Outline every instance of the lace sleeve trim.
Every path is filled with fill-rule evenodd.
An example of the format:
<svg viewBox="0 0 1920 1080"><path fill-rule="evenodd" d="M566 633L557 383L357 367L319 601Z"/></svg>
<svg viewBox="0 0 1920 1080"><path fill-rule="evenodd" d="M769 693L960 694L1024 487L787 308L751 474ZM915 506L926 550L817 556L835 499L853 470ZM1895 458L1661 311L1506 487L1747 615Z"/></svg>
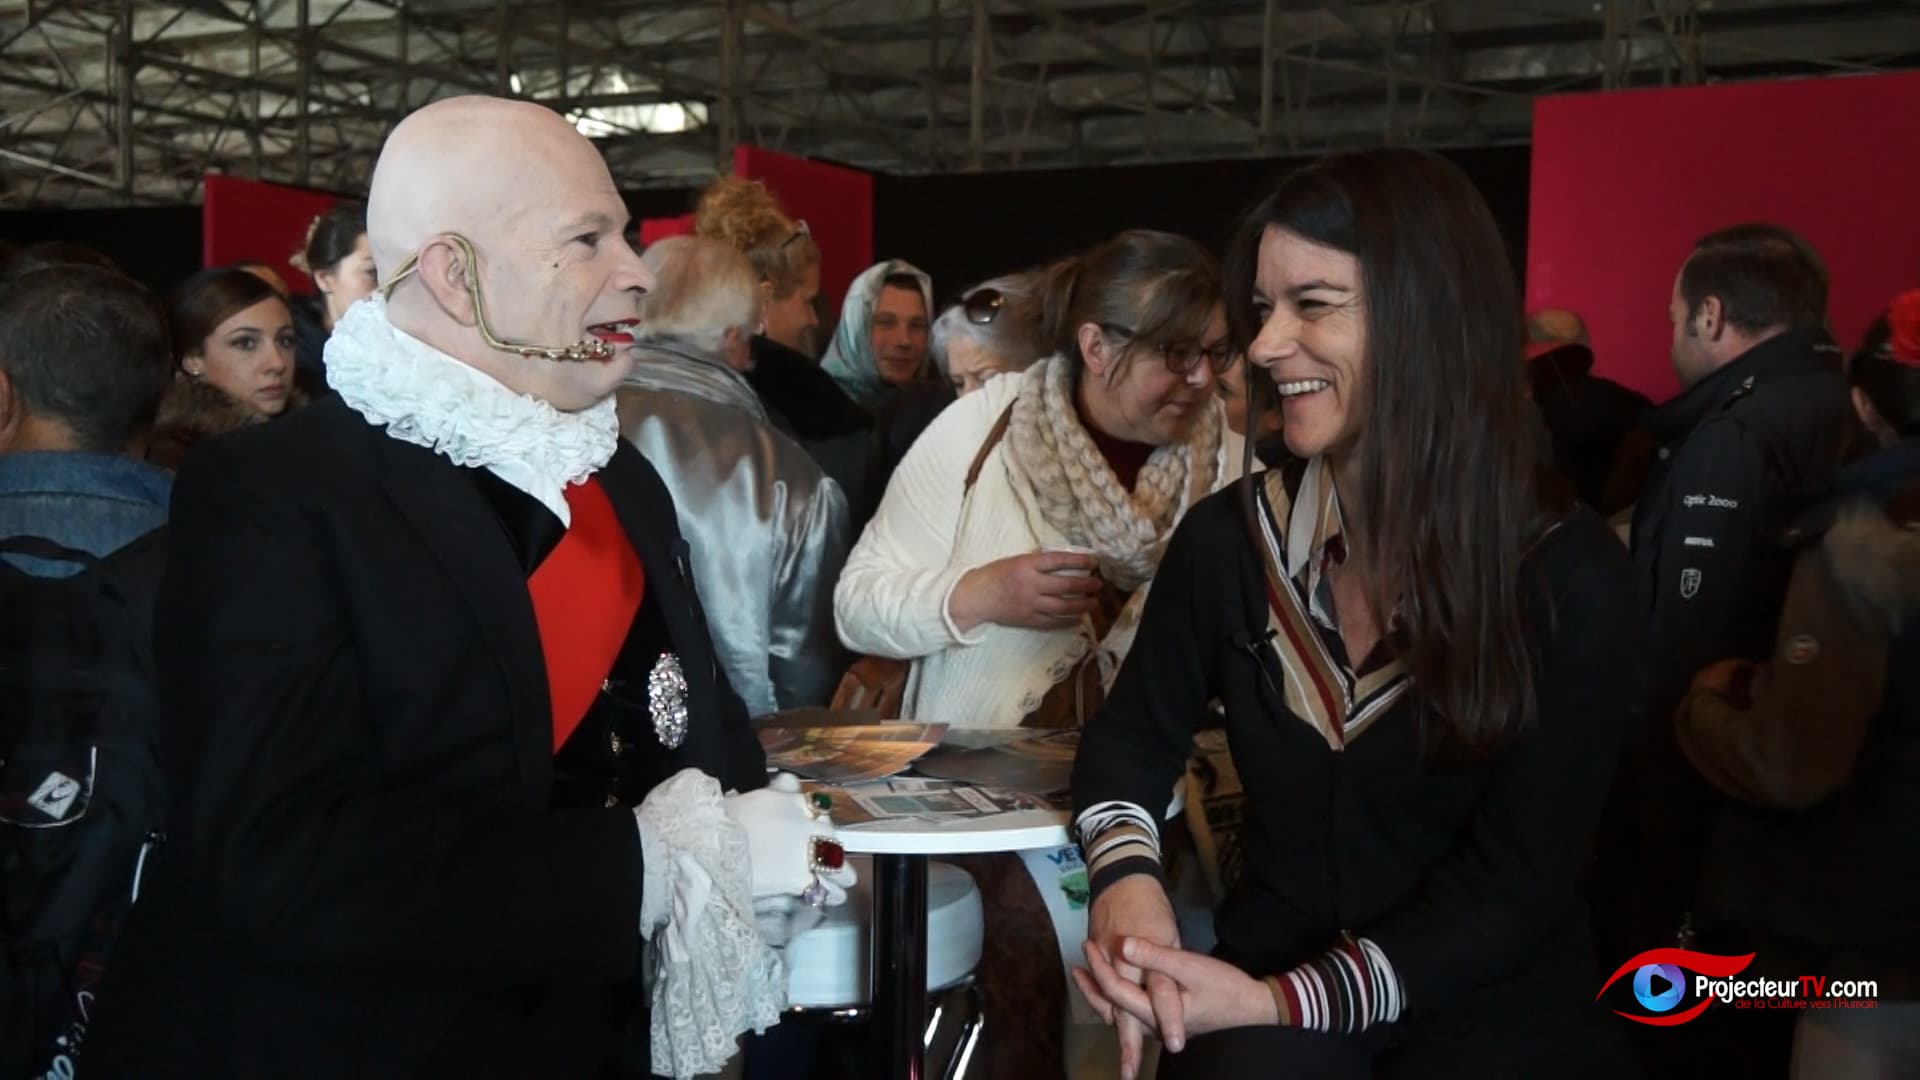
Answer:
<svg viewBox="0 0 1920 1080"><path fill-rule="evenodd" d="M725 814L719 783L702 773L688 768L654 789L635 811L645 863L641 929L649 944L647 967L651 1009L651 1062L655 1074L686 1078L718 1071L736 1054L738 1036L750 1029L758 1033L777 1023L786 1003L786 973L780 956L760 936L754 919L749 849L745 832Z"/></svg>

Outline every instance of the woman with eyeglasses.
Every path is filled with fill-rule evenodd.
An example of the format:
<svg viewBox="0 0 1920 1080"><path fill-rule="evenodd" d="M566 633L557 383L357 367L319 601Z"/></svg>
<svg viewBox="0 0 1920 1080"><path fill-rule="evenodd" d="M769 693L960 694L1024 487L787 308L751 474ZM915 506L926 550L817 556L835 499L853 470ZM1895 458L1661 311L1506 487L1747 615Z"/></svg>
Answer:
<svg viewBox="0 0 1920 1080"><path fill-rule="evenodd" d="M1240 442L1228 432L1214 390L1215 373L1231 361L1215 263L1197 244L1171 234L1137 231L1117 235L1052 276L1041 302L1043 328L1056 353L1019 376L998 379L944 411L900 463L834 594L841 640L858 652L913 662L904 716L962 727L1071 726L1123 656L1165 542L1184 510L1237 475Z"/></svg>
<svg viewBox="0 0 1920 1080"><path fill-rule="evenodd" d="M1226 288L1238 340L1280 397L1290 461L1196 506L1170 543L1129 659L1080 745L1071 787L1092 896L1082 991L1118 1032L1124 1077L1136 1075L1144 1032L1162 1038L1161 1079L1239 1075L1342 1077L1631 1077L1621 1020L1593 998L1600 984L1580 884L1622 741L1633 647L1630 568L1607 526L1553 485L1522 383L1519 300L1499 232L1477 190L1459 169L1431 153L1387 148L1331 157L1289 175L1247 218L1229 258ZM1208 703L1217 700L1246 803L1238 840L1243 867L1216 916L1213 954L1183 951L1161 872L1160 818Z"/></svg>
<svg viewBox="0 0 1920 1080"><path fill-rule="evenodd" d="M1228 430L1213 382L1231 358L1216 262L1194 242L1167 233L1133 231L1099 245L1050 274L1040 298L1041 325L1053 354L1019 374L999 377L946 409L904 457L844 571L834 597L841 640L858 652L912 662L901 714L962 728L1055 729L1076 727L1090 715L1130 645L1165 543L1188 508L1238 475L1242 443ZM1068 996L1066 969L1033 958L1061 955L1054 928L1029 873L1047 874L1045 853L1026 861L1009 857L966 860L989 910L988 944L976 977L989 986L987 1075L1058 1077L1069 1047L1061 1020ZM1082 916L1069 914L1059 940L1077 942L1086 935Z"/></svg>

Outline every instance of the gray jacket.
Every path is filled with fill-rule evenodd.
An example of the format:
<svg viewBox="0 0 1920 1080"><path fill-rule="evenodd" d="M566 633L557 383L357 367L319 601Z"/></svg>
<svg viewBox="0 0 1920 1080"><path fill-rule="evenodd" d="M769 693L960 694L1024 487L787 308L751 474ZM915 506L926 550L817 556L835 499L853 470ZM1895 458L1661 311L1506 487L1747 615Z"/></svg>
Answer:
<svg viewBox="0 0 1920 1080"><path fill-rule="evenodd" d="M623 433L660 473L673 495L681 530L691 548L694 577L722 663L733 686L752 714L827 703L844 666L833 622L833 591L852 542L846 497L799 445L775 429L744 377L680 342L654 341L635 347L641 359L617 395Z"/></svg>

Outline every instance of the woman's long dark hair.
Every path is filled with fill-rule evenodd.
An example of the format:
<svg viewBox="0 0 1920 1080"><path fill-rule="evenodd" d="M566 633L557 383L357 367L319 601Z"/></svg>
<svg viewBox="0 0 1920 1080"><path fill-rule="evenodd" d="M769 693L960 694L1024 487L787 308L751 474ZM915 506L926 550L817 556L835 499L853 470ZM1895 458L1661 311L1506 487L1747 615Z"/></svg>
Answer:
<svg viewBox="0 0 1920 1080"><path fill-rule="evenodd" d="M1259 248L1270 228L1354 255L1360 267L1366 337L1366 377L1355 404L1367 412L1354 462L1358 491L1343 493L1363 510L1348 548L1359 558L1368 604L1387 621L1389 638L1423 707L1425 749L1436 758L1478 757L1531 727L1536 707L1529 624L1522 605L1522 560L1541 523L1539 424L1525 395L1520 298L1500 233L1481 195L1458 168L1430 152L1388 148L1335 155L1289 175L1252 210L1233 242L1225 269L1229 318L1236 342L1245 349L1261 329L1253 307Z"/></svg>
<svg viewBox="0 0 1920 1080"><path fill-rule="evenodd" d="M356 201L336 205L310 222L305 244L292 262L297 268L310 275L323 271L331 271L352 253L360 238L367 233L366 206Z"/></svg>

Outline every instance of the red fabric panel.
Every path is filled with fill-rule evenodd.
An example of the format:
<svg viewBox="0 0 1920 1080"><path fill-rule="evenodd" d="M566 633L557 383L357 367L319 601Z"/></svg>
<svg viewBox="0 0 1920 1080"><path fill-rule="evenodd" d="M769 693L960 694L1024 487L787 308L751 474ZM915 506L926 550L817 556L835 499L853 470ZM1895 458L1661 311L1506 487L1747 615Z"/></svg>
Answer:
<svg viewBox="0 0 1920 1080"><path fill-rule="evenodd" d="M311 280L287 261L304 245L311 220L340 201L333 195L217 174L205 175L202 222L204 267L220 266L243 260L257 260L268 264L280 273L295 292L312 292Z"/></svg>
<svg viewBox="0 0 1920 1080"><path fill-rule="evenodd" d="M1668 359L1672 332L1665 314L1675 276L1697 237L1718 227L1761 219L1794 229L1821 252L1832 276L1830 314L1841 348L1851 351L1869 323L1900 289L1920 283L1920 213L1914 213L1915 178L1920 166L1920 72L1550 97L1535 102L1527 290L1528 308L1567 307L1584 315L1594 343L1596 371L1661 400L1678 390Z"/></svg>
<svg viewBox="0 0 1920 1080"><path fill-rule="evenodd" d="M829 325L837 317L845 292L854 277L877 261L873 251L873 178L869 173L743 145L735 147L734 174L765 183L789 216L806 221L822 252L822 298Z"/></svg>
<svg viewBox="0 0 1920 1080"><path fill-rule="evenodd" d="M687 214L680 217L644 219L639 223L639 242L642 249L660 240L675 236L693 234L695 224L695 215Z"/></svg>
<svg viewBox="0 0 1920 1080"><path fill-rule="evenodd" d="M644 596L644 568L598 479L592 477L567 489L565 496L573 518L569 529L530 577L528 585L548 677L554 749L556 753L580 724L605 683L623 647Z"/></svg>

